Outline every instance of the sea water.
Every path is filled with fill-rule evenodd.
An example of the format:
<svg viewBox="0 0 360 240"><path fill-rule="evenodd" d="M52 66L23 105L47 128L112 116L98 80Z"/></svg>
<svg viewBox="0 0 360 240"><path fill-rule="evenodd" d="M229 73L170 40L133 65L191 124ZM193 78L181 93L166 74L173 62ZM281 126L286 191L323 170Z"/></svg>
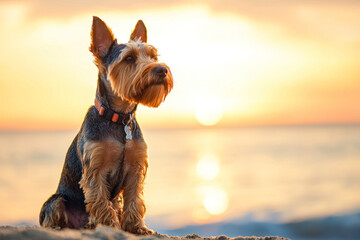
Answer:
<svg viewBox="0 0 360 240"><path fill-rule="evenodd" d="M153 229L175 229L190 225L201 225L220 222L240 223L257 222L285 223L323 217L353 213L360 209L360 125L337 125L335 126L290 126L268 127L162 129L143 129L144 136L149 148L149 167L145 185L144 196L147 208L146 220ZM44 131L38 132L2 131L0 137L0 224L12 224L23 222L37 224L38 215L42 204L56 189L67 149L77 131Z"/></svg>

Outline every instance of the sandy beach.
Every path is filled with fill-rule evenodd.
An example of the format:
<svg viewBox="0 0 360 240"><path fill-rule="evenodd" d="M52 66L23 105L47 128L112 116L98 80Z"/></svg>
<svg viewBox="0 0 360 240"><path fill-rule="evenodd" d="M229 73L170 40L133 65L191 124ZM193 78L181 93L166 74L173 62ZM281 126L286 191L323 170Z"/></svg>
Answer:
<svg viewBox="0 0 360 240"><path fill-rule="evenodd" d="M172 236L157 234L150 236L139 236L135 235L122 231L103 226L98 227L94 230L73 230L69 229L61 230L54 230L41 228L37 226L23 226L19 227L11 226L2 226L0 229L0 239L15 240L15 239L32 240L34 239L39 240L45 239L50 240L60 239L75 240L79 239L98 240L113 240L117 239L126 240L155 240L160 239L164 240L169 239L181 240L179 239L220 240L286 240L287 238L278 237L274 236L262 237L241 237L229 238L223 235L221 236L208 237L204 238L195 234L185 236L185 237Z"/></svg>

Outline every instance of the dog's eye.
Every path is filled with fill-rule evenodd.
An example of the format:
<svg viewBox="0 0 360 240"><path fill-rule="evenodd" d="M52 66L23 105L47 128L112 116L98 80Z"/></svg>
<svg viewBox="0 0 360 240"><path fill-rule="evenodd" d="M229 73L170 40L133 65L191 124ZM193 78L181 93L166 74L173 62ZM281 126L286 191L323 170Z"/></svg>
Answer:
<svg viewBox="0 0 360 240"><path fill-rule="evenodd" d="M158 61L158 60L157 56L152 56L152 58L154 61Z"/></svg>
<svg viewBox="0 0 360 240"><path fill-rule="evenodd" d="M133 56L129 56L125 58L125 60L126 62L131 63L135 62L135 58Z"/></svg>

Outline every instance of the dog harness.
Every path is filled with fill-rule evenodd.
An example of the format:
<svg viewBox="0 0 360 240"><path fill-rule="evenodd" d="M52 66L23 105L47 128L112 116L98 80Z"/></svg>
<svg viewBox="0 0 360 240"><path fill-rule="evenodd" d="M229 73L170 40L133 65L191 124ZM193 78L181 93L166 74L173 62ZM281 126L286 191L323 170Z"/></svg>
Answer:
<svg viewBox="0 0 360 240"><path fill-rule="evenodd" d="M132 133L134 122L133 124L135 117L135 112L137 108L137 104L131 112L127 113L120 113L116 112L109 108L104 106L100 102L96 97L95 99L95 107L97 110L100 116L116 124L123 125L126 136L126 140L131 140L132 138Z"/></svg>

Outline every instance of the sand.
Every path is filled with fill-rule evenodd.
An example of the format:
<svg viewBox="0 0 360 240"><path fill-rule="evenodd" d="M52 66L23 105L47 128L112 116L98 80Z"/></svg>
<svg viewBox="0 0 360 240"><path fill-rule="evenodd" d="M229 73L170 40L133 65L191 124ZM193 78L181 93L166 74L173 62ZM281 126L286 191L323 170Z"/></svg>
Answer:
<svg viewBox="0 0 360 240"><path fill-rule="evenodd" d="M195 234L185 236L185 237L170 236L158 234L149 236L139 236L128 233L123 231L115 230L111 228L103 226L98 227L94 230L72 230L68 229L62 230L54 230L41 228L37 226L24 226L20 227L10 226L0 226L0 239L12 240L16 240L20 239L25 240L54 240L60 239L75 240L79 239L92 240L161 240L168 240L166 239L179 240L184 239L191 240L189 239L198 240L286 240L286 238L269 236L270 237L243 237L229 238L223 235L214 237L201 237Z"/></svg>

